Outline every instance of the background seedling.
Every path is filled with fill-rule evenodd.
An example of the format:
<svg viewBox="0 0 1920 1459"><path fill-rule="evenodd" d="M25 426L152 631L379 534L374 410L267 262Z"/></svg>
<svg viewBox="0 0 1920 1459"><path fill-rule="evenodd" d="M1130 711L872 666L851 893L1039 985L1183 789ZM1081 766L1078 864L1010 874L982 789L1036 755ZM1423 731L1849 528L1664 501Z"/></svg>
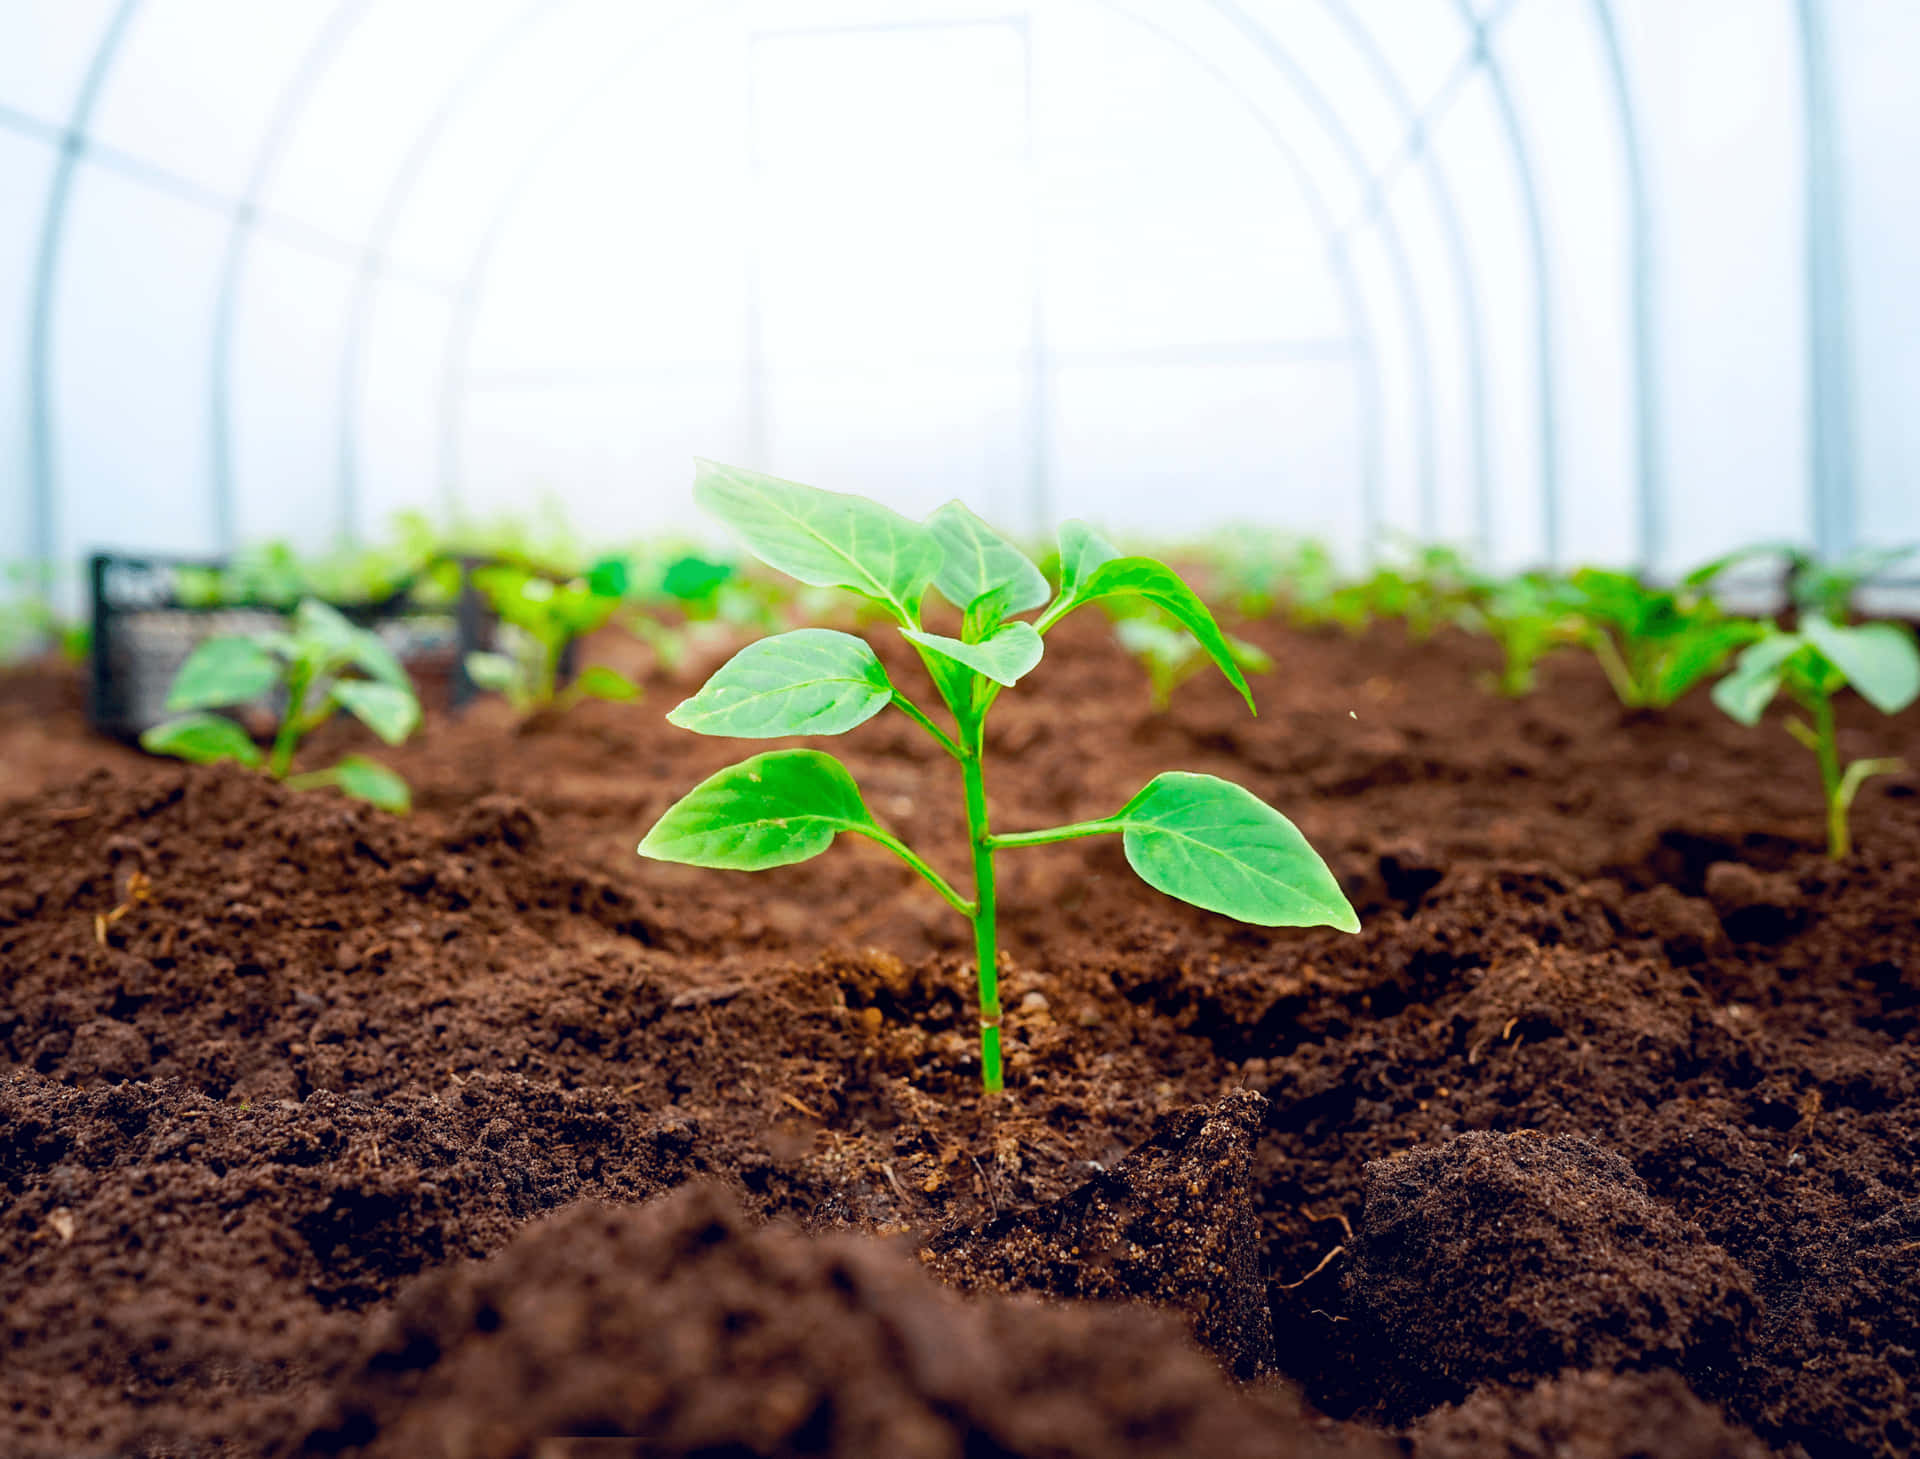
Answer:
<svg viewBox="0 0 1920 1459"><path fill-rule="evenodd" d="M1523 697L1535 688L1537 664L1550 650L1579 641L1581 631L1576 598L1565 581L1540 571L1504 580L1481 579L1475 585L1472 605L1464 621L1495 639L1502 651L1503 665L1492 681L1498 692L1509 697Z"/></svg>
<svg viewBox="0 0 1920 1459"><path fill-rule="evenodd" d="M296 607L288 632L275 631L210 639L198 645L182 666L171 687L165 707L177 715L147 730L139 741L147 750L197 763L233 761L250 766L262 766L263 754L241 725L212 709L252 703L282 692L286 705L264 767L269 775L298 790L328 785L387 810L404 813L411 803L407 785L395 772L365 757L351 754L327 769L295 775L290 773L301 739L343 709L392 746L403 742L420 723L421 710L405 671L375 633L358 627L326 604L309 598Z"/></svg>
<svg viewBox="0 0 1920 1459"><path fill-rule="evenodd" d="M479 687L504 694L517 713L524 715L549 708L564 710L589 697L624 702L638 697L639 688L620 673L601 665L587 666L563 689L559 683L560 664L569 644L603 626L620 607L629 582L625 562L609 557L581 576L559 582L526 567L502 565L475 570L474 583L488 598L505 628L506 652L471 652L464 661L468 676Z"/></svg>
<svg viewBox="0 0 1920 1459"><path fill-rule="evenodd" d="M1124 556L1080 522L1060 530L1061 585L1056 593L1034 563L956 501L918 524L864 498L827 492L742 469L701 462L694 487L697 503L731 527L762 562L815 587L847 589L889 616L918 652L954 723L950 733L895 686L870 646L850 634L813 627L760 640L739 652L668 719L698 733L747 738L843 733L893 706L921 727L960 767L974 878L970 898L871 816L849 771L833 757L811 749L775 750L719 771L668 809L639 845L642 856L706 867L756 871L810 859L843 832L866 836L898 856L973 924L979 992L983 1084L989 1092L1002 1088L995 854L1002 849L1118 833L1130 865L1150 886L1204 908L1262 925L1358 927L1358 919L1332 874L1291 822L1249 791L1213 776L1176 772L1159 775L1117 812L1098 820L1010 834L991 832L984 778L984 724L994 701L1039 664L1045 632L1076 607L1116 597L1143 597L1189 632L1253 708L1250 690L1208 608L1170 568L1148 557ZM921 627L922 602L931 587L964 613L959 639ZM1011 616L1045 607L1032 624Z"/></svg>
<svg viewBox="0 0 1920 1459"><path fill-rule="evenodd" d="M1710 597L1685 587L1675 590L1650 587L1629 573L1584 568L1571 579L1582 624L1582 638L1595 654L1622 704L1630 708L1666 708L1695 684L1719 670L1734 651L1763 633L1760 623L1725 617Z"/></svg>
<svg viewBox="0 0 1920 1459"><path fill-rule="evenodd" d="M1920 654L1909 631L1888 622L1845 627L1810 613L1794 633L1773 629L1742 652L1733 671L1713 687L1713 700L1722 710L1743 724L1753 725L1783 688L1809 718L1789 717L1785 728L1816 756L1827 807L1829 856L1842 860L1850 851L1849 809L1862 783L1870 776L1904 771L1904 762L1893 758L1863 759L1841 766L1836 740L1833 695L1849 684L1882 713L1895 714L1920 698Z"/></svg>

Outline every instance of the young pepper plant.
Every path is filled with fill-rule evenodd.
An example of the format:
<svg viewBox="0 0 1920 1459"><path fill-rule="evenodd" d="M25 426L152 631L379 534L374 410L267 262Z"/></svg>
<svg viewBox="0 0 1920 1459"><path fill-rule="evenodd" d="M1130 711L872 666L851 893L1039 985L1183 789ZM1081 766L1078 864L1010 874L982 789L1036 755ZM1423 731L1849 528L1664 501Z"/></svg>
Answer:
<svg viewBox="0 0 1920 1459"><path fill-rule="evenodd" d="M1045 632L1080 606L1116 596L1144 597L1187 629L1253 708L1252 696L1210 611L1172 570L1151 558L1122 555L1080 522L1060 529L1061 586L1056 595L1033 562L956 501L918 524L874 502L702 461L694 485L695 501L734 530L764 563L809 585L849 590L885 611L917 651L953 720L950 732L897 687L868 643L847 633L810 627L750 643L668 718L699 733L746 738L843 733L892 707L913 721L959 764L972 864L970 897L871 815L849 771L834 757L813 749L775 750L721 770L669 807L638 847L644 857L706 867L754 871L802 861L823 852L840 832L866 836L898 856L972 924L976 953L983 1086L990 1092L1003 1088L995 856L1003 850L1106 834L1120 834L1128 862L1149 885L1195 905L1259 925L1359 927L1357 916L1327 866L1290 821L1249 791L1217 777L1183 772L1159 774L1121 809L1101 819L1002 835L990 829L984 770L986 717L998 696L1039 664ZM960 638L924 630L920 610L930 587L964 612ZM1045 608L1033 623L1010 615Z"/></svg>
<svg viewBox="0 0 1920 1459"><path fill-rule="evenodd" d="M1758 622L1727 617L1709 597L1683 586L1677 590L1652 587L1628 572L1583 568L1570 579L1582 625L1582 638L1593 651L1622 705L1628 708L1666 708L1697 683L1720 669L1735 650L1755 640L1763 630Z"/></svg>
<svg viewBox="0 0 1920 1459"><path fill-rule="evenodd" d="M1844 627L1818 615L1807 615L1794 633L1773 628L1742 652L1733 671L1715 685L1712 696L1719 708L1741 723L1752 727L1783 688L1808 717L1787 719L1786 729L1815 755L1827 808L1829 856L1843 860L1850 852L1849 812L1859 788L1870 776L1903 772L1906 764L1897 758L1864 758L1842 766L1837 748L1833 696L1849 684L1882 713L1895 714L1920 698L1920 653L1908 631L1889 622Z"/></svg>
<svg viewBox="0 0 1920 1459"><path fill-rule="evenodd" d="M289 632L274 631L208 639L193 649L171 684L165 707L177 716L147 729L139 738L143 749L197 763L235 762L259 768L295 790L328 786L392 812L405 813L410 807L410 791L400 775L366 756L350 755L326 769L293 775L292 766L301 740L343 708L389 745L401 744L421 722L420 707L406 672L375 632L358 627L324 602L307 598L293 611ZM286 702L270 751L264 756L240 723L212 710L251 703L283 690Z"/></svg>
<svg viewBox="0 0 1920 1459"><path fill-rule="evenodd" d="M627 587L628 565L617 557L597 562L584 576L560 582L520 566L502 565L478 569L474 579L509 632L509 652L474 651L463 660L467 675L477 687L504 694L516 713L525 716L546 709L565 710L589 697L625 703L639 697L640 690L631 680L605 665L586 666L565 688L559 684L562 659L571 643L604 625L621 605Z"/></svg>

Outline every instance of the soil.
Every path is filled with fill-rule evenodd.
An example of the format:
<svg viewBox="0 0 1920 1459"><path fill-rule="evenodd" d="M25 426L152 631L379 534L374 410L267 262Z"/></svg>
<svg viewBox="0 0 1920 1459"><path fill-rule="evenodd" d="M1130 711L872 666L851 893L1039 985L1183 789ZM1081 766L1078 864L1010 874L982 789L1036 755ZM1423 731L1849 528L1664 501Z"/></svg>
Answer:
<svg viewBox="0 0 1920 1459"><path fill-rule="evenodd" d="M996 708L988 780L996 824L1015 829L1107 813L1163 768L1233 777L1293 817L1350 889L1364 932L1251 929L1171 902L1134 881L1116 844L1086 840L1007 854L1002 875L1009 1092L978 1093L965 926L909 872L866 841L753 877L642 863L632 845L674 797L746 749L673 730L662 718L715 660L668 679L616 637L587 655L648 676L647 699L516 726L497 703L443 717L388 759L416 788L406 820L230 769L183 769L86 736L78 675L43 665L0 683L0 1451L9 1455L534 1454L1239 1455L1897 1456L1920 1446L1920 779L1870 780L1854 809L1855 855L1830 863L1812 763L1776 721L1745 731L1697 695L1661 714L1623 712L1586 659L1551 659L1532 698L1508 702L1477 687L1493 653L1477 640L1241 629L1275 657L1253 720L1225 684L1197 678L1156 716L1142 675L1090 620L1055 630L1046 662ZM886 715L836 743L878 814L943 867L965 865L954 768L915 729ZM1920 711L1889 720L1847 703L1842 751L1920 759ZM343 725L314 754L365 749Z"/></svg>

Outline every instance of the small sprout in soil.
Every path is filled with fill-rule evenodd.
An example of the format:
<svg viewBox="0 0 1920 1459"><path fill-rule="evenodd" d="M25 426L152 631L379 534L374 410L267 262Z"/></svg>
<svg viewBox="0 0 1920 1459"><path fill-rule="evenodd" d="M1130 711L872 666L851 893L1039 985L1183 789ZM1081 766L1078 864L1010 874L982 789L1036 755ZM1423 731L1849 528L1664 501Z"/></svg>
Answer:
<svg viewBox="0 0 1920 1459"><path fill-rule="evenodd" d="M1118 643L1146 669L1151 687L1151 703L1155 713L1166 713L1174 691L1206 666L1206 652L1198 640L1167 615L1149 604L1135 603L1118 612L1113 630ZM1248 675L1272 672L1272 659L1258 647L1233 635L1222 635L1232 660Z"/></svg>
<svg viewBox="0 0 1920 1459"><path fill-rule="evenodd" d="M1727 617L1709 597L1685 587L1675 590L1650 587L1630 573L1584 568L1570 580L1578 598L1583 640L1594 652L1623 706L1630 708L1665 708L1703 679L1718 671L1736 649L1757 639L1764 630L1757 622Z"/></svg>
<svg viewBox="0 0 1920 1459"><path fill-rule="evenodd" d="M569 644L603 626L621 605L627 586L627 565L620 558L610 558L596 564L585 575L560 582L518 565L499 565L476 570L473 582L487 597L501 621L508 652L470 652L463 663L468 676L478 687L504 694L518 715L568 709L588 698L625 702L638 698L640 691L632 681L605 665L587 666L563 689L559 682L561 663Z"/></svg>
<svg viewBox="0 0 1920 1459"><path fill-rule="evenodd" d="M1357 916L1329 869L1291 822L1248 790L1209 775L1173 771L1156 777L1120 810L1101 819L1007 835L990 831L984 777L985 720L996 698L1040 663L1045 632L1076 607L1120 596L1145 598L1190 633L1252 708L1252 695L1209 609L1171 569L1151 558L1122 555L1083 524L1069 521L1060 530L1061 587L1056 594L1033 561L955 501L918 524L874 502L702 461L694 487L698 504L734 529L765 564L815 587L845 589L892 618L916 650L953 719L950 733L894 685L871 646L850 634L814 627L750 643L668 718L698 733L747 738L843 733L892 707L909 718L959 763L972 860L972 895L968 897L871 815L853 778L836 758L812 749L775 750L721 770L668 809L640 843L640 854L668 862L753 871L809 860L844 832L865 836L897 855L973 925L977 958L983 1082L989 1092L1003 1088L997 946L996 851L1116 833L1133 868L1150 886L1195 905L1259 925L1359 927ZM920 613L929 587L964 613L958 639L924 630ZM1045 608L1032 623L1012 615Z"/></svg>
<svg viewBox="0 0 1920 1459"><path fill-rule="evenodd" d="M1904 772L1905 763L1894 758L1859 759L1842 767L1837 749L1833 696L1849 684L1883 714L1898 713L1920 697L1920 653L1907 629L1889 622L1842 627L1816 614L1808 614L1794 633L1772 628L1742 652L1733 671L1715 685L1712 698L1723 711L1745 725L1755 725L1768 705L1783 688L1809 718L1789 717L1785 728L1815 755L1827 806L1829 856L1844 859L1850 852L1849 809L1862 783L1871 776Z"/></svg>
<svg viewBox="0 0 1920 1459"><path fill-rule="evenodd" d="M147 729L139 741L146 750L198 763L235 762L255 768L263 763L262 752L238 722L210 711L284 695L285 707L264 767L269 775L295 789L330 786L389 811L403 813L411 806L408 786L397 773L366 757L351 754L327 769L294 775L290 772L300 741L342 708L390 745L401 744L421 722L420 706L404 669L376 633L359 627L318 599L305 599L294 609L289 632L273 631L208 639L195 647L173 681L165 706L178 716Z"/></svg>
<svg viewBox="0 0 1920 1459"><path fill-rule="evenodd" d="M1505 581L1483 580L1476 588L1473 605L1466 618L1467 624L1493 637L1502 650L1503 666L1492 682L1499 693L1509 697L1523 697L1534 690L1536 666L1545 655L1556 648L1580 641L1581 629L1576 597L1567 583L1545 572L1530 572Z"/></svg>

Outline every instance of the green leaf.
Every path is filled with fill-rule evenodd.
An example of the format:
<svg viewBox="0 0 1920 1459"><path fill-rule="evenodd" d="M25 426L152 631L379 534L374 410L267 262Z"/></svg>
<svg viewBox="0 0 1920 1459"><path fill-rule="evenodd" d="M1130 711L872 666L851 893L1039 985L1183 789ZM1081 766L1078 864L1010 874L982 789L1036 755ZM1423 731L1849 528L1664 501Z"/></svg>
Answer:
<svg viewBox="0 0 1920 1459"><path fill-rule="evenodd" d="M294 613L294 633L297 640L325 645L331 656L351 660L357 649L357 639L362 631L336 609L321 600L309 597L301 600Z"/></svg>
<svg viewBox="0 0 1920 1459"><path fill-rule="evenodd" d="M340 680L331 685L331 697L389 745L397 745L403 742L422 722L419 702L410 690L397 688L389 684L357 680Z"/></svg>
<svg viewBox="0 0 1920 1459"><path fill-rule="evenodd" d="M1094 561L1100 549L1095 538L1081 547L1078 558L1070 551L1063 528L1063 581L1075 584L1066 599L1069 609L1107 597L1127 595L1140 596L1164 610L1192 635L1246 701L1251 712L1258 713L1249 686L1210 610L1172 569L1152 559L1140 556L1104 558L1086 571L1085 564Z"/></svg>
<svg viewBox="0 0 1920 1459"><path fill-rule="evenodd" d="M1756 724L1781 687L1782 673L1778 670L1751 670L1741 666L1716 683L1711 692L1711 699L1722 711L1741 724L1752 726Z"/></svg>
<svg viewBox="0 0 1920 1459"><path fill-rule="evenodd" d="M1357 915L1323 860L1288 819L1241 786L1209 775L1171 771L1157 776L1113 818L1130 865L1147 884L1181 900L1246 922L1269 926L1331 926L1350 933L1360 930Z"/></svg>
<svg viewBox="0 0 1920 1459"><path fill-rule="evenodd" d="M1016 621L1004 624L982 642L974 644L914 629L901 629L903 636L931 652L980 674L1005 687L1011 687L1038 664L1043 654L1043 642L1038 632L1028 623Z"/></svg>
<svg viewBox="0 0 1920 1459"><path fill-rule="evenodd" d="M1920 697L1920 656L1910 635L1895 624L1879 623L1850 627L1837 626L1821 616L1808 615L1801 625L1801 635L1847 678L1852 687L1883 713L1897 713Z"/></svg>
<svg viewBox="0 0 1920 1459"><path fill-rule="evenodd" d="M379 635L371 630L355 629L349 660L374 679L384 684L411 693L411 681L405 669Z"/></svg>
<svg viewBox="0 0 1920 1459"><path fill-rule="evenodd" d="M850 589L886 604L905 625L917 622L922 596L941 566L942 548L928 529L866 498L826 491L744 469L699 460L693 494L698 504L738 532L755 555L772 567L810 585Z"/></svg>
<svg viewBox="0 0 1920 1459"><path fill-rule="evenodd" d="M467 654L464 660L464 667L468 677L477 687L494 692L511 693L519 687L522 675L518 664L509 656L492 652L474 651Z"/></svg>
<svg viewBox="0 0 1920 1459"><path fill-rule="evenodd" d="M170 755L198 765L230 761L256 767L263 761L262 753L240 726L232 720L212 713L200 712L165 721L146 730L140 737L140 745L150 753Z"/></svg>
<svg viewBox="0 0 1920 1459"><path fill-rule="evenodd" d="M405 780L386 766L362 756L347 756L330 769L319 773L324 782L310 776L304 779L333 785L347 795L396 814L407 814L411 805L410 790Z"/></svg>
<svg viewBox="0 0 1920 1459"><path fill-rule="evenodd" d="M630 702L640 697L640 688L631 679L604 665L591 665L584 668L569 687L568 692L576 697L590 697L611 702Z"/></svg>
<svg viewBox="0 0 1920 1459"><path fill-rule="evenodd" d="M639 843L639 854L658 860L722 869L759 870L804 861L826 850L838 832L877 829L848 770L831 756L815 750L785 750L761 754L716 773L672 806Z"/></svg>
<svg viewBox="0 0 1920 1459"><path fill-rule="evenodd" d="M894 690L877 656L864 641L847 633L823 629L802 629L757 641L743 649L717 671L701 690L666 716L676 726L704 734L744 738L762 738L796 734L840 734L877 715L890 701Z"/></svg>
<svg viewBox="0 0 1920 1459"><path fill-rule="evenodd" d="M1058 532L1061 578L1061 599L1071 602L1089 601L1081 595L1086 582L1099 567L1122 556L1116 548L1082 521L1070 520L1061 526Z"/></svg>
<svg viewBox="0 0 1920 1459"><path fill-rule="evenodd" d="M942 550L942 563L933 583L952 604L964 612L985 595L1004 588L1008 590L999 617L1040 607L1053 596L1047 581L1032 561L956 499L942 506L927 519L926 526Z"/></svg>
<svg viewBox="0 0 1920 1459"><path fill-rule="evenodd" d="M245 703L268 693L279 681L282 669L271 654L248 637L216 637L201 642L194 648L174 678L164 705L168 711L194 710Z"/></svg>
<svg viewBox="0 0 1920 1459"><path fill-rule="evenodd" d="M1701 679L1718 670L1735 648L1752 640L1759 630L1757 624L1736 620L1730 620L1692 631L1682 636L1669 653L1658 662L1652 687L1654 703L1662 706L1671 704Z"/></svg>

